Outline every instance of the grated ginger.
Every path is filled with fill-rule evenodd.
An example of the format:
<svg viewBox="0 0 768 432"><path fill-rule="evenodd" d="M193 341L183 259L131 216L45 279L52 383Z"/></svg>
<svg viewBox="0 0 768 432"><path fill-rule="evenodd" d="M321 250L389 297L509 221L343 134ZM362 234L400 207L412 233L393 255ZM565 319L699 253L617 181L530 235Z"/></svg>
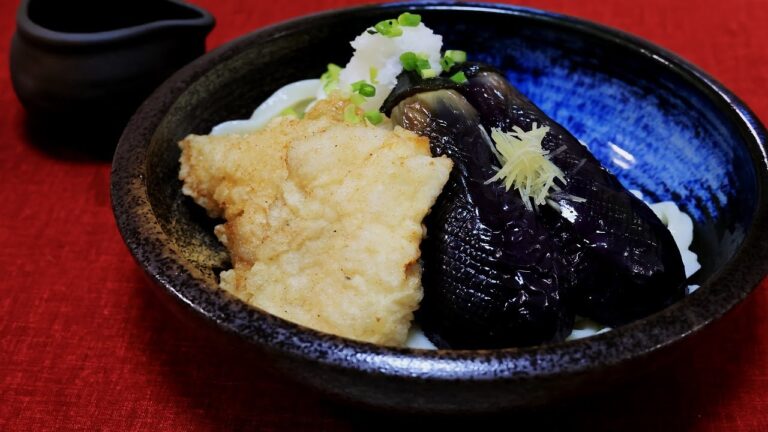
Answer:
<svg viewBox="0 0 768 432"><path fill-rule="evenodd" d="M530 131L525 131L516 125L511 132L504 132L499 129L492 129L491 136L495 144L495 153L501 165L496 174L484 183L488 184L497 181L502 181L508 191L513 187L519 192L524 204L528 210L533 210L531 202L536 205L543 205L551 189L556 188L555 179L566 182L564 174L550 159L550 152L542 148L542 142L550 127L538 127L537 123L533 123Z"/></svg>

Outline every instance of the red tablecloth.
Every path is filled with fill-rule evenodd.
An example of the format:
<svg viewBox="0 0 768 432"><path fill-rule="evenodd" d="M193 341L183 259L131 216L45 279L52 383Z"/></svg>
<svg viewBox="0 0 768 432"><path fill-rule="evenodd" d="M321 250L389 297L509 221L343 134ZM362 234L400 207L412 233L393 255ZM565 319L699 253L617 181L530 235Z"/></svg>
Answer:
<svg viewBox="0 0 768 432"><path fill-rule="evenodd" d="M17 1L2 0L0 8L0 288L0 431L133 430L351 429L378 426L388 429L409 426L412 420L359 412L333 404L267 369L263 359L246 359L226 346L213 348L183 327L159 305L124 246L114 224L109 203L109 164L58 152L47 151L31 144L22 127L25 115L10 86L7 58ZM512 415L501 418L506 428L562 424L564 429L740 431L768 430L768 319L768 290L765 285L696 340L674 369L639 385L622 388L614 394L556 414ZM768 4L762 0L644 1L640 2L551 0L525 0L522 4L582 17L632 32L682 55L714 76L747 102L761 118L768 119L768 48ZM197 0L216 16L218 24L208 41L210 48L264 25L314 11L357 3L353 0L255 2L242 0ZM417 419L424 425L475 425L483 419L432 419Z"/></svg>

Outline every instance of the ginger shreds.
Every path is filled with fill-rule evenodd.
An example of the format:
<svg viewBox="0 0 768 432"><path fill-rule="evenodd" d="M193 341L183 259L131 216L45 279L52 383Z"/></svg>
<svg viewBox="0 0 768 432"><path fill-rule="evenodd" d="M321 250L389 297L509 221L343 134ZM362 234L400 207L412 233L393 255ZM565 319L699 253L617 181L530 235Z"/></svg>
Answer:
<svg viewBox="0 0 768 432"><path fill-rule="evenodd" d="M544 205L551 189L556 187L555 179L566 182L564 174L550 159L550 152L542 148L542 142L550 127L538 127L537 123L533 123L530 131L525 131L515 125L512 131L506 132L493 128L491 136L496 146L496 155L501 165L497 172L486 184L499 180L503 182L507 191L514 187L519 192L524 204L529 210L533 209L531 202L536 205Z"/></svg>

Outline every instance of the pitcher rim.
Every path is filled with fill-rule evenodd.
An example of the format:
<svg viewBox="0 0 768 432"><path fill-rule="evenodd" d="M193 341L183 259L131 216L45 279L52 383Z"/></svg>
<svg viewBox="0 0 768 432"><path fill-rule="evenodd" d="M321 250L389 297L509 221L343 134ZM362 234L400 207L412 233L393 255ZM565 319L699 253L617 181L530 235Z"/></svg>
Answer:
<svg viewBox="0 0 768 432"><path fill-rule="evenodd" d="M22 0L19 6L16 18L17 32L26 37L48 44L75 46L86 44L105 44L129 39L169 28L198 28L212 30L215 23L214 17L206 10L198 6L178 0L162 0L199 13L199 17L179 19L161 19L144 23L111 30L92 32L64 32L49 29L34 22L30 17L28 11L31 0Z"/></svg>

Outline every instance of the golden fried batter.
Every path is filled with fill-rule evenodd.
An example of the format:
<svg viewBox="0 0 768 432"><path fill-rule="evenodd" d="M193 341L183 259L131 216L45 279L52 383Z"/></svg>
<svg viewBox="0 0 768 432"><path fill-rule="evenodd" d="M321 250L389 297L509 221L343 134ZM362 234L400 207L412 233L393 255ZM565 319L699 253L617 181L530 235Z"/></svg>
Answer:
<svg viewBox="0 0 768 432"><path fill-rule="evenodd" d="M207 209L211 216L223 216L227 222L214 231L230 251L234 269L221 273L221 287L249 303L288 320L329 333L384 345L402 345L421 296L419 246L424 231L421 223L446 182L452 165L448 158L431 158L427 139L399 128L394 131L362 122L352 125L340 120L343 101L323 101L301 119L282 117L273 121L263 129L247 135L189 136L180 143L182 150L180 177L184 182L183 192Z"/></svg>

